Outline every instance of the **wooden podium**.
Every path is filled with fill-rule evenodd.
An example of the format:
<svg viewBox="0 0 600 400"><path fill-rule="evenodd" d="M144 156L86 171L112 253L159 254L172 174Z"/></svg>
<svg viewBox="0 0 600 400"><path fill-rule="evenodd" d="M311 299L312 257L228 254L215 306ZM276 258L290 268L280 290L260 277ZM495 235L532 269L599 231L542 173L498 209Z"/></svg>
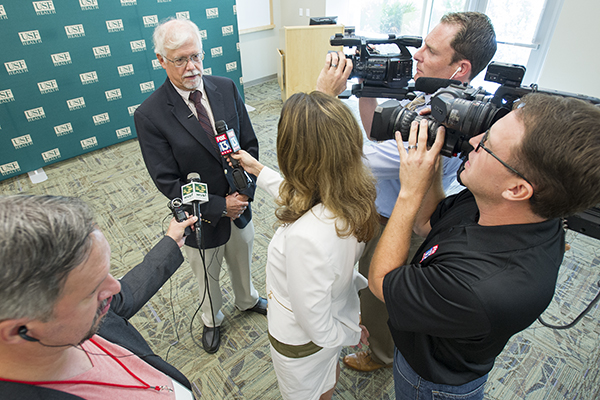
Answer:
<svg viewBox="0 0 600 400"><path fill-rule="evenodd" d="M330 45L329 38L337 33L344 33L344 25L313 25L311 26L299 26L285 27L281 29L279 54L280 60L278 71L278 79L283 101L293 94L299 92L310 92L315 90L318 76L324 65L326 54L330 51L342 51L342 46L334 47Z"/></svg>

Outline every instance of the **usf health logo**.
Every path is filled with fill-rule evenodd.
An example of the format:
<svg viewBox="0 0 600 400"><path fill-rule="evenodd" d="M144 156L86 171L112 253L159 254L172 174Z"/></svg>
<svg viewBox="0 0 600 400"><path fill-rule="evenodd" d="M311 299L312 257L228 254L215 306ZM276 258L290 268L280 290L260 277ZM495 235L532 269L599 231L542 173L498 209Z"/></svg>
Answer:
<svg viewBox="0 0 600 400"><path fill-rule="evenodd" d="M152 81L148 81L150 82L146 82L140 83L140 87L141 93L148 93L154 91L155 87L154 86L154 82Z"/></svg>
<svg viewBox="0 0 600 400"><path fill-rule="evenodd" d="M234 30L233 25L228 25L230 26L223 26L222 29L222 35L225 36L229 36L234 34Z"/></svg>
<svg viewBox="0 0 600 400"><path fill-rule="evenodd" d="M237 70L237 62L233 61L235 62L226 63L226 71L228 72L232 72Z"/></svg>
<svg viewBox="0 0 600 400"><path fill-rule="evenodd" d="M139 104L131 106L128 107L128 112L130 116L134 116L135 110L141 105Z"/></svg>
<svg viewBox="0 0 600 400"><path fill-rule="evenodd" d="M72 99L66 101L69 109L71 111L73 111L87 107L86 106L85 101L83 97L81 97Z"/></svg>
<svg viewBox="0 0 600 400"><path fill-rule="evenodd" d="M83 150L86 150L98 146L98 143L96 137L94 137L96 136L81 140L80 143L82 147Z"/></svg>
<svg viewBox="0 0 600 400"><path fill-rule="evenodd" d="M120 88L116 88L111 90L105 91L105 94L107 101L111 101L118 100L122 98L122 94Z"/></svg>
<svg viewBox="0 0 600 400"><path fill-rule="evenodd" d="M19 136L21 137L12 138L11 141L15 149L18 149L26 147L33 145L33 142L30 135L28 133L27 135Z"/></svg>
<svg viewBox="0 0 600 400"><path fill-rule="evenodd" d="M207 19L211 19L218 18L219 16L218 6L213 8L207 8L206 11L206 15Z"/></svg>
<svg viewBox="0 0 600 400"><path fill-rule="evenodd" d="M80 79L83 85L91 84L93 83L97 83L98 81L98 76L96 71L91 71L89 72L80 74Z"/></svg>
<svg viewBox="0 0 600 400"><path fill-rule="evenodd" d="M0 166L0 173L4 176L16 173L21 171L21 169L17 161L12 162L1 165Z"/></svg>
<svg viewBox="0 0 600 400"><path fill-rule="evenodd" d="M210 67L203 69L203 74L206 75L212 75L212 68Z"/></svg>
<svg viewBox="0 0 600 400"><path fill-rule="evenodd" d="M147 16L143 16L143 23L145 28L156 27L158 24L158 16L156 15L151 15Z"/></svg>
<svg viewBox="0 0 600 400"><path fill-rule="evenodd" d="M120 0L121 6L133 6L137 4L136 0Z"/></svg>
<svg viewBox="0 0 600 400"><path fill-rule="evenodd" d="M134 75L134 71L133 64L128 64L126 65L118 66L117 69L120 77L131 76L129 75Z"/></svg>
<svg viewBox="0 0 600 400"><path fill-rule="evenodd" d="M0 93L0 104L5 103L11 102L15 101L14 96L10 88L5 90L1 90Z"/></svg>
<svg viewBox="0 0 600 400"><path fill-rule="evenodd" d="M59 91L59 89L56 80L50 80L46 81L37 83L37 85L39 89L41 94L45 94L53 92Z"/></svg>
<svg viewBox="0 0 600 400"><path fill-rule="evenodd" d="M8 73L8 75L12 75L24 73L28 72L28 69L25 60L18 60L16 61L8 62L4 63L6 69Z"/></svg>
<svg viewBox="0 0 600 400"><path fill-rule="evenodd" d="M132 135L131 128L129 127L123 127L125 128L118 129L115 131L118 139L122 139L128 137Z"/></svg>
<svg viewBox="0 0 600 400"><path fill-rule="evenodd" d="M179 19L185 19L189 20L190 18L189 11L185 11L183 12L177 12L176 14L176 18Z"/></svg>
<svg viewBox="0 0 600 400"><path fill-rule="evenodd" d="M57 148L41 153L41 155L45 163L51 162L61 158L60 152L58 148Z"/></svg>
<svg viewBox="0 0 600 400"><path fill-rule="evenodd" d="M92 10L99 9L98 3L97 0L79 0L79 3L82 11L88 10Z"/></svg>
<svg viewBox="0 0 600 400"><path fill-rule="evenodd" d="M111 56L111 51L109 45L106 45L102 46L94 47L92 48L94 55L94 57L97 59L109 57Z"/></svg>
<svg viewBox="0 0 600 400"><path fill-rule="evenodd" d="M44 15L54 14L56 13L54 5L52 1L48 0L46 1L35 1L32 3L37 16Z"/></svg>
<svg viewBox="0 0 600 400"><path fill-rule="evenodd" d="M146 44L145 40L141 39L143 40L130 41L130 45L132 52L136 52L145 51L146 49Z"/></svg>
<svg viewBox="0 0 600 400"><path fill-rule="evenodd" d="M63 124L55 126L54 125L54 130L57 137L63 136L68 134L73 133L73 129L72 124L70 122Z"/></svg>
<svg viewBox="0 0 600 400"><path fill-rule="evenodd" d="M211 48L211 57L214 58L223 56L223 50L222 46L218 46L220 47Z"/></svg>
<svg viewBox="0 0 600 400"><path fill-rule="evenodd" d="M84 28L82 24L75 24L77 25L72 25L64 26L64 28L66 32L67 38L71 39L72 38L84 37L85 36L85 32Z"/></svg>
<svg viewBox="0 0 600 400"><path fill-rule="evenodd" d="M110 121L109 115L107 112L102 114L94 115L92 118L95 126L97 126L111 122Z"/></svg>
<svg viewBox="0 0 600 400"><path fill-rule="evenodd" d="M123 23L121 19L117 19L115 20L107 20L106 23L107 29L109 33L124 31L124 27Z"/></svg>
<svg viewBox="0 0 600 400"><path fill-rule="evenodd" d="M6 12L3 5L0 4L0 19L8 19Z"/></svg>
<svg viewBox="0 0 600 400"><path fill-rule="evenodd" d="M32 109L28 110L25 110L24 113L28 122L31 122L42 119L46 117L43 107L40 107Z"/></svg>
<svg viewBox="0 0 600 400"><path fill-rule="evenodd" d="M154 59L151 61L153 70L158 70L162 69L162 67L158 59Z"/></svg>
<svg viewBox="0 0 600 400"><path fill-rule="evenodd" d="M33 30L31 31L19 32L18 34L23 46L28 45L42 43L42 40L38 30Z"/></svg>
<svg viewBox="0 0 600 400"><path fill-rule="evenodd" d="M73 64L69 52L63 52L61 53L51 54L51 56L53 63L55 67L63 65Z"/></svg>
<svg viewBox="0 0 600 400"><path fill-rule="evenodd" d="M201 40L206 40L207 38L207 30L200 30L200 34Z"/></svg>

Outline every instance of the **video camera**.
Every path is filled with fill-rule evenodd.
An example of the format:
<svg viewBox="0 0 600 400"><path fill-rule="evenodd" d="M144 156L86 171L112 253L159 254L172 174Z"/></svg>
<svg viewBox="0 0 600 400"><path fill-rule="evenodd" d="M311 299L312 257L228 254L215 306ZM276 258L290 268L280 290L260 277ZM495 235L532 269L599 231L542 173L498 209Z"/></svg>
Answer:
<svg viewBox="0 0 600 400"><path fill-rule="evenodd" d="M422 116L415 112L402 107L397 100L389 100L376 107L371 130L371 138L381 141L394 138L394 132L401 131L403 141L408 141L411 122L424 119L428 121L428 147L435 141L438 126L445 126L446 132L441 154L448 157L456 156L460 153L466 154L473 149L468 142L470 138L487 130L499 119L510 112L515 101L529 93L537 92L576 98L596 104L600 104L600 99L576 94L540 89L535 84L528 87L520 86L525 72L525 67L519 65L496 62L491 62L486 71L485 80L502 84L492 96L482 88L475 88L444 79L428 78L419 78L416 87L433 86L420 82L437 82L437 89L430 99L431 115Z"/></svg>
<svg viewBox="0 0 600 400"><path fill-rule="evenodd" d="M406 46L419 48L422 43L422 38L417 36L405 36L397 37L393 34L389 34L387 39L372 39L354 35L354 28L346 28L344 34L339 33L329 39L332 46L356 47L354 54L347 54L346 58L351 59L353 63L353 69L349 78L361 78L365 81L361 84L354 85L351 93L357 97L374 97L405 98L406 94L414 89L409 87L408 83L412 78L412 70L413 62L411 53ZM398 48L400 53L381 54L373 48L374 44L395 44Z"/></svg>

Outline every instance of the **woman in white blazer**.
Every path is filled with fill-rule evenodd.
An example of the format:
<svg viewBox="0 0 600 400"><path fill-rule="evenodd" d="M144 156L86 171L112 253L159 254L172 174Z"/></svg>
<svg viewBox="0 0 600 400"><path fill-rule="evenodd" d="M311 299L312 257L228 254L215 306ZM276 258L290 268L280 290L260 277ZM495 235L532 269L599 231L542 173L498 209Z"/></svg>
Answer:
<svg viewBox="0 0 600 400"><path fill-rule="evenodd" d="M373 178L362 162L362 133L351 111L338 99L319 92L295 94L288 99L283 107L278 127L277 146L277 158L282 177L275 171L264 166L243 150L234 156L248 172L258 177L257 185L275 197L278 205L276 215L280 224L269 245L266 269L266 283L268 298L268 327L272 359L283 399L331 399L339 373L339 356L343 346L366 342L367 332L359 327L359 305L358 290L367 287L366 279L353 269L364 248L364 244L375 233L377 217L374 202L376 193Z"/></svg>

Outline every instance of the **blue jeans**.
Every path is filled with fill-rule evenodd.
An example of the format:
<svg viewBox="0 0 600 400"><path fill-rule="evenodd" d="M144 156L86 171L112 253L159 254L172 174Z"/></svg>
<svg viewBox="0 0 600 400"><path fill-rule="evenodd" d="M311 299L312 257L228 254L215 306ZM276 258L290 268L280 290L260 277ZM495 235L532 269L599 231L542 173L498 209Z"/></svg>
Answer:
<svg viewBox="0 0 600 400"><path fill-rule="evenodd" d="M396 400L481 400L484 396L485 383L487 380L488 375L483 376L475 380L459 386L432 383L421 378L408 364L399 351L395 349L394 365L393 365Z"/></svg>

